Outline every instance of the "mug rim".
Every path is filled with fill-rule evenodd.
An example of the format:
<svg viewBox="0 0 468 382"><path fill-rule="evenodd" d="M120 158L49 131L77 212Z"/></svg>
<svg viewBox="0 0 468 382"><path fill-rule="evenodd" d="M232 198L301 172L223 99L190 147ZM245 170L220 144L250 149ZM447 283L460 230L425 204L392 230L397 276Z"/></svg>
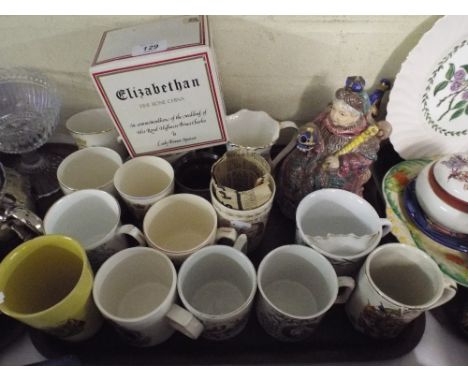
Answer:
<svg viewBox="0 0 468 382"><path fill-rule="evenodd" d="M319 318L327 312L335 303L338 296L339 287L338 284L338 277L335 270L326 257L313 249L304 245L294 244L288 244L276 248L269 252L262 260L258 268L257 275L257 284L259 292L271 308L283 315L297 320L307 320ZM312 255L310 259L316 258L325 265L326 268L336 277L332 280L324 276L325 280L331 281L333 285L332 297L325 307L313 314L305 316L294 315L279 308L267 297L261 283L261 277L265 267L267 260L275 256L279 253L283 253L293 249L305 251ZM289 253L296 255L295 253ZM315 265L312 262L311 265Z"/></svg>
<svg viewBox="0 0 468 382"><path fill-rule="evenodd" d="M160 251L150 247L132 247L130 248L126 248L116 253L110 257L104 262L96 273L93 284L92 292L93 298L99 311L106 317L116 322L127 323L138 323L149 318L161 309L164 304L171 300L175 293L177 282L177 273L173 264L169 257ZM131 318L125 318L116 316L103 307L98 297L97 287L99 282L99 286L101 289L106 280L117 265L126 259L141 255L141 253L149 254L152 256L161 256L169 266L172 278L171 285L167 294L162 302L155 308L144 315Z"/></svg>
<svg viewBox="0 0 468 382"><path fill-rule="evenodd" d="M117 171L123 164L121 156L114 150L110 148L102 146L91 146L80 149L73 152L63 159L57 168L56 175L60 186L72 192L74 192L86 189L75 188L65 184L62 179L65 166L66 166L73 160L80 156L84 155L85 152L93 151L98 152L106 151L116 158L119 163L118 167L109 181L92 189L102 190L114 184L114 176Z"/></svg>
<svg viewBox="0 0 468 382"><path fill-rule="evenodd" d="M148 155L143 156L135 157L121 164L114 174L112 181L115 188L120 195L127 200L131 202L144 202L151 203L153 199L163 195L173 186L175 178L175 174L173 166L165 159L160 157ZM164 189L157 193L146 196L134 196L124 192L120 189L122 188L117 185L116 179L118 175L123 177L122 172L132 165L134 165L139 162L150 160L152 162L158 162L163 164L167 166L171 173L170 176L170 180L168 184ZM156 167L159 169L161 167Z"/></svg>
<svg viewBox="0 0 468 382"><path fill-rule="evenodd" d="M235 248L223 245L213 244L202 248L193 253L181 266L178 273L177 288L178 294L184 306L193 314L197 317L214 321L223 321L235 316L245 310L252 302L255 296L257 289L257 274L251 260L241 251ZM234 310L230 312L218 315L205 313L197 309L191 304L188 302L181 290L183 281L183 277L185 278L190 270L190 267L211 254L218 256L226 256L240 265L237 259L242 258L249 269L249 280L252 276L252 282L250 294L240 306ZM220 250L216 253L213 253L216 249Z"/></svg>
<svg viewBox="0 0 468 382"><path fill-rule="evenodd" d="M108 116L105 108L93 108L91 109L86 109L78 112L72 115L66 120L65 125L66 128L70 133L78 135L94 135L106 133L111 131L115 129L117 134L118 134L117 129L113 126L105 130L98 131L92 132L83 132L74 130L70 127L69 126L69 122L82 116L85 114L89 114L94 113L97 111L102 111L103 113L104 114ZM112 119L110 119L112 124L114 124L113 123Z"/></svg>
<svg viewBox="0 0 468 382"><path fill-rule="evenodd" d="M104 198L108 199L117 209L117 214L116 221L112 228L98 241L90 247L85 247L82 245L85 250L92 250L98 247L104 243L108 241L108 237L114 234L118 227L120 223L121 215L121 210L120 205L115 197L107 192L102 190L96 189L82 189L69 194L63 196L53 203L46 213L43 220L44 231L46 231L46 224L50 217L51 211L58 209L57 205L65 202L69 199L75 198L86 193L88 195L93 195L93 194L101 199ZM50 233L51 235L56 233Z"/></svg>
<svg viewBox="0 0 468 382"><path fill-rule="evenodd" d="M443 294L444 289L443 284L444 284L442 272L435 261L427 254L418 248L402 243L387 243L376 248L367 258L363 267L365 276L376 293L384 299L394 305L408 309L415 310L427 310L438 301ZM402 248L406 251L411 251L421 257L433 269L438 282L436 286L438 290L428 302L418 305L409 305L396 300L389 296L376 285L371 275L370 266L373 259L379 256L384 256L380 253L389 249L390 248ZM433 281L432 277L430 281Z"/></svg>
<svg viewBox="0 0 468 382"><path fill-rule="evenodd" d="M35 249L42 248L48 245L60 243L61 248L66 249L65 244L69 243L74 246L75 251L73 253L78 255L81 262L81 269L80 274L75 284L68 294L62 297L61 300L46 309L31 313L22 313L16 312L6 307L5 302L0 303L4 307L0 310L6 314L20 320L25 319L30 320L51 312L65 302L65 301L71 294L75 292L78 286L85 276L88 261L86 251L79 241L69 236L60 234L46 234L24 242L10 252L3 260L0 267L0 277L1 279L2 269L19 256L26 257L31 255L31 246L40 245ZM14 272L10 272L9 276L4 282L3 288L7 284ZM18 265L15 268L16 271Z"/></svg>

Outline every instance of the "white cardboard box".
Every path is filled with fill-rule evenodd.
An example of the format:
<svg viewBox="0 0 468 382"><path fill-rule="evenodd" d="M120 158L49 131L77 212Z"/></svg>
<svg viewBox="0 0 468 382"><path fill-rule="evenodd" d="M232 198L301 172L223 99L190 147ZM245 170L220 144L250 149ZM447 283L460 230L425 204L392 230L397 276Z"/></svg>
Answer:
<svg viewBox="0 0 468 382"><path fill-rule="evenodd" d="M225 110L220 89L214 55L209 32L207 16L187 16L161 19L154 23L105 32L102 38L90 70L95 85L131 156L148 155L163 155L227 143L227 136L225 126Z"/></svg>

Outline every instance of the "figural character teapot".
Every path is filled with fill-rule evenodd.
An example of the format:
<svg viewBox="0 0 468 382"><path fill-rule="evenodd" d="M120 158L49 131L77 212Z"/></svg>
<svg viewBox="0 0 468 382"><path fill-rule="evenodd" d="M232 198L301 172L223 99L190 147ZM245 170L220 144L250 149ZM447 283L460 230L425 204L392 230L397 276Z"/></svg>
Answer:
<svg viewBox="0 0 468 382"><path fill-rule="evenodd" d="M347 77L345 86L337 90L331 104L312 121L301 128L298 135L296 146L284 160L281 167L278 178L278 200L280 208L287 217L294 218L297 206L304 196L313 191L324 188L337 188L346 190L362 196L364 184L371 178L371 165L376 160L381 141L389 136L391 131L390 124L384 121L375 124L373 115L377 115L377 109L383 95L389 88L389 83L386 79L381 81L381 86L369 96L364 89L366 83L361 76Z"/></svg>

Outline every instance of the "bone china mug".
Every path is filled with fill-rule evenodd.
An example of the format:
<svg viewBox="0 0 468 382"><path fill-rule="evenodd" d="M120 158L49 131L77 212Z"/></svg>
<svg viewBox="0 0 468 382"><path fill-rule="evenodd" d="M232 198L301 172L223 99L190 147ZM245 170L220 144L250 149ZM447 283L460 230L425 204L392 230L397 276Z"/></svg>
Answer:
<svg viewBox="0 0 468 382"><path fill-rule="evenodd" d="M374 338L383 339L395 338L412 321L425 311L432 309L445 303L455 296L457 288L456 283L444 275L433 260L424 252L414 247L397 243L393 243L380 246L368 256L359 273L355 290L345 307L346 312L356 330Z"/></svg>
<svg viewBox="0 0 468 382"><path fill-rule="evenodd" d="M174 266L168 257L162 253L152 248L142 247L135 247L126 249L114 255L105 262L96 274L93 290L94 301L104 317L108 319L114 328L125 342L133 346L144 347L156 345L168 339L176 329L193 339L197 339L203 328L200 322L190 313L175 303L176 297L177 274Z"/></svg>
<svg viewBox="0 0 468 382"><path fill-rule="evenodd" d="M267 254L260 264L258 270L258 284L259 296L256 309L259 322L267 333L278 340L288 342L295 342L307 339L314 331L329 309L336 303L345 303L354 288L354 280L348 276L338 277L328 260L322 255L308 247L300 245L286 245L277 248ZM338 288L342 288L341 293Z"/></svg>
<svg viewBox="0 0 468 382"><path fill-rule="evenodd" d="M0 264L0 311L26 324L63 340L74 342L88 339L98 331L102 322L101 316L92 299L93 274L85 252L81 245L73 239L62 235L45 235L25 242L12 251Z"/></svg>
<svg viewBox="0 0 468 382"><path fill-rule="evenodd" d="M116 199L108 193L103 191L90 189L77 191L63 197L54 203L48 211L44 219L44 229L47 234L62 234L75 238L85 249L92 267L95 272L108 257L129 246L125 236L129 236L142 246L146 245L143 233L136 227L130 224L122 225L120 219L121 214L120 207Z"/></svg>
<svg viewBox="0 0 468 382"><path fill-rule="evenodd" d="M270 150L279 138L280 132L283 128L293 128L297 131L297 126L294 122L288 121L279 122L270 117L265 111L254 111L243 109L233 114L227 116L226 123L229 139L228 150L239 148L254 151L258 154L262 155L271 165L273 171L277 165L292 149L295 145L296 139L296 133L291 139L287 146L272 161L270 155Z"/></svg>
<svg viewBox="0 0 468 382"><path fill-rule="evenodd" d="M246 326L256 291L256 271L250 260L239 249L237 242L233 247L222 245L213 245L205 247L191 255L182 265L179 271L178 282L178 290L180 298L183 304L203 325L202 337L217 341L230 339L240 333Z"/></svg>

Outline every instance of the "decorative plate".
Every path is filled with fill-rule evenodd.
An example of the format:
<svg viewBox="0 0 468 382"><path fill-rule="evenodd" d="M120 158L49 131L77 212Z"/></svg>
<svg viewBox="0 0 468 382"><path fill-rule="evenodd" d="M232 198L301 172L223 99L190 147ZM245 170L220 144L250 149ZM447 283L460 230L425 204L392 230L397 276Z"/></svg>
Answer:
<svg viewBox="0 0 468 382"><path fill-rule="evenodd" d="M404 191L409 182L416 177L419 172L431 161L429 160L411 160L404 161L392 167L386 174L382 183L382 188L386 204L386 213L387 217L392 223L392 234L402 243L415 246L429 254L438 264L441 270L450 277L463 286L468 287L468 254L463 253L447 247L438 243L427 236L416 227L406 213L404 205Z"/></svg>
<svg viewBox="0 0 468 382"><path fill-rule="evenodd" d="M391 123L393 128L390 139L396 151L403 159L433 158L452 153L465 151L468 146L468 16L447 16L438 20L430 31L423 36L415 48L411 51L396 77L389 99L387 120Z"/></svg>

